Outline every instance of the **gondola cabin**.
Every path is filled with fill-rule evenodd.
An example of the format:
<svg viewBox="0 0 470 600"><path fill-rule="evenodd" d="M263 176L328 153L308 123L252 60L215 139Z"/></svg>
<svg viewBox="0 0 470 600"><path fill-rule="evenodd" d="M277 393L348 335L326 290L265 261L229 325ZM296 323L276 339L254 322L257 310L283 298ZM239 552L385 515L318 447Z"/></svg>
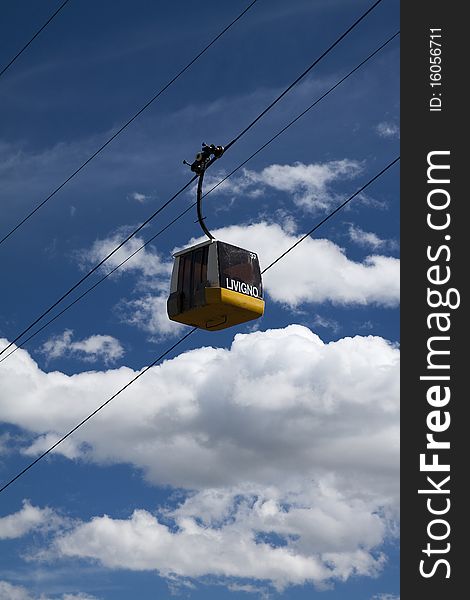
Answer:
<svg viewBox="0 0 470 600"><path fill-rule="evenodd" d="M171 281L170 295L167 304L168 315L171 320L209 330L220 330L258 318L263 315L264 309L262 282L257 254L217 240L210 240L174 254L174 263Z"/></svg>

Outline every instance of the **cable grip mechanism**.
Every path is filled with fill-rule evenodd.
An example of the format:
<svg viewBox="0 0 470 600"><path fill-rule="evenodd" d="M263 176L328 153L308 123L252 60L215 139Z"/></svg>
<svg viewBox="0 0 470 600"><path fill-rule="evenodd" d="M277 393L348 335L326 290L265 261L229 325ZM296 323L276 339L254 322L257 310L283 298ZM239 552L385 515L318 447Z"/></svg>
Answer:
<svg viewBox="0 0 470 600"><path fill-rule="evenodd" d="M201 151L197 153L194 161L190 163L185 160L184 159L183 164L190 166L191 171L199 175L203 172L208 165L212 158L217 159L221 157L224 152L224 146L206 145L203 141Z"/></svg>

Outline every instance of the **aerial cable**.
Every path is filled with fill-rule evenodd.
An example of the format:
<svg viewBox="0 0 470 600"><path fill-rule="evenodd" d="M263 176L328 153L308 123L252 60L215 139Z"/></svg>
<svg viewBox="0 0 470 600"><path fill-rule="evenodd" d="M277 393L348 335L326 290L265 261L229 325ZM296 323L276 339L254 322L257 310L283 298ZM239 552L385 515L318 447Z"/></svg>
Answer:
<svg viewBox="0 0 470 600"><path fill-rule="evenodd" d="M10 61L0 72L0 78L8 70L19 57L39 35L55 17L65 6L70 0L65 0L56 10L42 26L33 36L22 48Z"/></svg>
<svg viewBox="0 0 470 600"><path fill-rule="evenodd" d="M18 223L0 240L0 245L4 242L18 229L38 211L86 166L97 156L137 118L167 89L187 70L225 33L259 0L253 0L247 7L208 44L183 68L167 83L129 119L79 167Z"/></svg>
<svg viewBox="0 0 470 600"><path fill-rule="evenodd" d="M0 245L5 241L50 199L74 177L129 125L176 79L191 65L230 27L258 0L254 0L248 7L207 46L200 54L183 69L143 107L130 119L90 157L47 197L38 205L20 222L3 237L0 241ZM360 17L318 58L290 85L257 117L241 132L225 146L225 150L229 148L245 134L250 129L286 94L305 77L316 64L321 60L347 35L383 0L378 0Z"/></svg>
<svg viewBox="0 0 470 600"><path fill-rule="evenodd" d="M333 43L293 82L261 113L241 132L230 142L225 146L225 150L229 149L236 142L246 133L272 108L320 62L326 55L350 33L374 8L383 1L382 0L378 0L366 11Z"/></svg>
<svg viewBox="0 0 470 600"><path fill-rule="evenodd" d="M150 238L130 255L80 295L28 337L20 344L14 347L7 355L0 359L0 363L2 362L17 350L25 346L25 344L33 338L80 300L104 281L111 275L170 227L197 205L197 202L194 202L165 226ZM252 154L210 189L201 196L201 200L212 192L270 144L341 84L396 37L401 33L398 31L347 74L325 92L300 114L292 120Z"/></svg>
<svg viewBox="0 0 470 600"><path fill-rule="evenodd" d="M251 160L299 120L352 75L400 34L400 31L397 32L389 38L380 46L344 76L335 84L326 91L303 111L293 119L266 142L222 179L207 192L202 196L204 197L213 191ZM228 150L226 146L224 150Z"/></svg>
<svg viewBox="0 0 470 600"><path fill-rule="evenodd" d="M198 177L197 173L196 175L145 221L136 229L130 234L115 248L86 274L75 284L19 334L15 338L12 342L0 352L0 356L3 354L36 324L72 292L113 255L128 241L132 238L162 210L167 206L190 185ZM276 104L277 100L275 100L256 119L225 147L225 151L243 136L266 112ZM352 29L358 25L365 16L379 4L383 0L377 0L367 11L350 26L346 32L342 34L338 40L343 39ZM302 78L306 76L312 67L318 63L320 59L315 59L311 66L299 77L295 80L295 84L299 83ZM294 84L290 84L278 97L278 99L282 98L287 92L292 89ZM215 155L207 163L205 169L209 168L218 157ZM327 51L323 52L320 58L322 58L336 46L336 42L331 45ZM216 148L222 148L223 153L224 147L218 146Z"/></svg>
<svg viewBox="0 0 470 600"><path fill-rule="evenodd" d="M79 423L44 452L0 488L0 493L1 493L42 459L45 457L83 425L99 412L120 394L129 387L150 369L158 363L175 348L195 332L197 328L193 328L151 363L141 371L132 379Z"/></svg>
<svg viewBox="0 0 470 600"><path fill-rule="evenodd" d="M50 447L0 488L0 494L64 441L106 406L115 398L155 365L180 344L197 330L196 326L158 357L112 396L91 413ZM265 272L277 263L326 221L344 207L349 202L360 193L380 177L398 161L401 157L397 157L338 207L287 250L268 266L264 269L263 273Z"/></svg>
<svg viewBox="0 0 470 600"><path fill-rule="evenodd" d="M76 283L56 301L37 318L13 340L10 344L0 351L0 356L13 345L26 333L44 317L48 314L63 300L67 297L82 283L96 271L112 256L141 230L159 213L175 199L180 194L192 184L197 179L197 175L196 175L188 182L166 202L162 205L135 230L130 234L116 247L110 252Z"/></svg>
<svg viewBox="0 0 470 600"><path fill-rule="evenodd" d="M84 297L109 277L116 271L136 255L140 251L162 233L166 230L188 212L193 209L196 203L192 203L188 208L155 234L141 246L117 265L71 302L23 341L12 349L11 351L0 359L0 363L2 362L18 350L24 347L28 341L29 341L37 335Z"/></svg>
<svg viewBox="0 0 470 600"><path fill-rule="evenodd" d="M261 272L262 274L271 268L308 237L328 220L368 187L396 163L400 160L400 156L398 156L383 169L352 195L324 218L303 236L271 263Z"/></svg>

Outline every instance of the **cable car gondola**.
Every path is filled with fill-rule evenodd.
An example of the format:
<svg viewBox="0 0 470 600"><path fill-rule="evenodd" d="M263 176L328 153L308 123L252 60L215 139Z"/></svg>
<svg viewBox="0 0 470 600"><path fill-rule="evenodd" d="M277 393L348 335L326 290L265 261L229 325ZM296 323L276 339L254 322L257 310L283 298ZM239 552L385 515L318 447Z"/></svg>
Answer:
<svg viewBox="0 0 470 600"><path fill-rule="evenodd" d="M214 239L204 224L201 214L202 184L205 169L223 153L223 148L203 145L202 152L198 154L191 168L199 177L197 193L198 220L209 240L175 253L167 310L170 320L209 330L220 330L258 318L264 314L263 289L260 268L257 253Z"/></svg>

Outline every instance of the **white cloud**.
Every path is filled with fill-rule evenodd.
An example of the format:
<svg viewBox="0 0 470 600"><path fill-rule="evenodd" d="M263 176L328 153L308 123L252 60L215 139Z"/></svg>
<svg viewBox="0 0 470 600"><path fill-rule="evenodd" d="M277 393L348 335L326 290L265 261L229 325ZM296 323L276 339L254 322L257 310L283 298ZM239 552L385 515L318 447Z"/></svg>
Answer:
<svg viewBox="0 0 470 600"><path fill-rule="evenodd" d="M118 269L117 273L122 273L130 271L137 271L140 275L146 279L159 277L167 277L171 272L171 262L162 261L161 257L153 250L151 246L148 246L138 252ZM97 264L115 248L119 245L129 232L124 228L117 231L112 235L104 239L96 240L88 250L82 251L79 255L80 260L87 266ZM110 271L126 259L144 244L143 238L135 236L131 239L108 260L103 267Z"/></svg>
<svg viewBox="0 0 470 600"><path fill-rule="evenodd" d="M21 586L17 586L13 585L8 582L4 581L0 581L0 600L33 600L32 596L28 592L25 588Z"/></svg>
<svg viewBox="0 0 470 600"><path fill-rule="evenodd" d="M384 593L380 593L375 595L370 599L373 600L400 600L400 596L399 596L392 594Z"/></svg>
<svg viewBox="0 0 470 600"><path fill-rule="evenodd" d="M338 195L331 190L331 184L342 179L353 179L362 172L362 164L354 160L344 159L324 163L306 164L299 162L289 165L273 164L258 172L243 168L240 175L229 178L217 188L217 192L238 196L246 196L254 198L264 195L269 188L291 194L295 204L309 211L325 210L331 207L333 203L338 201ZM221 172L216 175L207 176L206 186L208 190L224 177L225 173Z"/></svg>
<svg viewBox="0 0 470 600"><path fill-rule="evenodd" d="M177 335L184 330L184 326L169 319L167 313L167 302L168 292L155 295L150 294L146 294L138 298L127 300L123 300L119 303L118 308L122 321L128 324L136 326L148 333L156 340L160 340L172 336Z"/></svg>
<svg viewBox="0 0 470 600"><path fill-rule="evenodd" d="M140 203L144 203L147 201L152 199L152 196L148 195L138 192L132 192L127 196L131 199L136 201Z"/></svg>
<svg viewBox="0 0 470 600"><path fill-rule="evenodd" d="M399 259L380 255L369 256L362 262L355 262L347 258L343 249L327 239L318 239L309 237L288 254L263 276L264 287L272 300L296 307L304 303L316 303L329 302L340 305L359 305L376 304L386 306L396 306L399 301ZM289 235L278 224L258 223L245 227L236 225L216 230L214 234L216 238L258 252L262 270L296 242L301 235ZM189 245L200 241L199 237L190 241Z"/></svg>
<svg viewBox="0 0 470 600"><path fill-rule="evenodd" d="M313 319L312 324L315 328L320 327L330 329L334 332L339 331L340 327L339 323L333 319L325 318L318 314L316 314Z"/></svg>
<svg viewBox="0 0 470 600"><path fill-rule="evenodd" d="M80 341L72 341L73 334L72 330L67 329L60 335L54 336L45 342L41 347L41 352L46 356L48 360L64 357L72 357L89 362L99 359L104 360L105 364L110 364L121 358L124 354L124 350L119 341L115 338L109 335L93 335Z"/></svg>
<svg viewBox="0 0 470 600"><path fill-rule="evenodd" d="M20 448L23 455L35 457L45 451L54 444L62 436L57 432L50 432L43 435L38 435L28 446ZM75 459L81 457L86 444L78 442L75 438L68 438L61 443L61 448L60 453L64 456L70 459Z"/></svg>
<svg viewBox="0 0 470 600"><path fill-rule="evenodd" d="M362 262L355 262L347 258L344 250L329 240L307 238L263 276L265 289L269 296L269 300L296 308L303 304L329 302L340 305L360 305L375 304L385 306L396 306L399 301L399 259L380 255L369 256ZM121 300L117 308L122 321L140 328L157 340L180 334L182 327L168 319L166 308L172 265L170 261L164 262L155 251L145 248L120 269L137 274L136 297ZM299 239L302 233L296 234L289 225L286 230L275 224L261 222L248 226L235 225L214 231L217 238L258 252L262 268L267 266ZM82 253L91 264L106 255L122 236L116 234L108 238L96 241L90 250ZM111 258L109 268L114 267L143 244L143 239L137 238ZM54 340L51 351L70 342L59 338ZM204 238L192 238L184 247L199 243Z"/></svg>
<svg viewBox="0 0 470 600"><path fill-rule="evenodd" d="M400 130L397 124L386 122L382 122L377 125L376 130L380 137L389 138L400 138Z"/></svg>
<svg viewBox="0 0 470 600"><path fill-rule="evenodd" d="M227 587L228 590L234 592L240 592L256 594L263 600L267 600L271 597L268 589L254 585L250 584L245 584L229 583Z"/></svg>
<svg viewBox="0 0 470 600"><path fill-rule="evenodd" d="M24 500L22 508L17 512L6 516L0 517L0 540L19 538L29 533L34 530L50 525L57 522L57 518L53 511L49 508L41 509L32 505L29 501Z"/></svg>
<svg viewBox="0 0 470 600"><path fill-rule="evenodd" d="M395 470L397 454L396 435L398 403L398 351L378 336L346 338L327 344L306 328L292 325L284 329L236 335L231 348L201 348L185 353L152 369L108 407L106 419L96 417L72 437L78 449L81 443L88 443L87 458L97 461L129 462L144 469L150 481L189 488L232 485L248 481L272 484L284 480L287 472L301 476L327 467L347 478L354 463L368 477L377 474L377 482ZM128 367L104 371L85 372L71 376L58 372L44 373L24 350L19 350L4 363L0 415L4 422L22 427L39 436L67 431L136 374ZM23 398L21 403L13 401L19 394Z"/></svg>
<svg viewBox="0 0 470 600"><path fill-rule="evenodd" d="M369 247L374 250L385 249L396 250L398 246L397 242L393 240L386 240L379 238L374 232L367 232L352 224L350 224L348 233L351 240L361 246L365 247Z"/></svg>
<svg viewBox="0 0 470 600"><path fill-rule="evenodd" d="M9 451L9 444L11 437L11 435L7 432L8 433L1 434L0 437L0 456L7 454Z"/></svg>
<svg viewBox="0 0 470 600"><path fill-rule="evenodd" d="M378 549L388 533L388 518L396 518L398 505L398 350L379 337L346 338L327 344L303 326L290 326L285 329L236 335L231 348L198 348L153 368L106 408L106 418L99 414L73 435L76 454L98 464L126 463L142 469L150 482L191 490L179 506L154 514L138 509L127 520L100 515L59 535L52 547L59 556L90 558L113 568L154 570L183 577L213 576L264 579L280 588L291 583L313 582L321 585L333 579L347 579L351 574L374 575L384 563ZM27 353L19 349L4 365L0 415L3 421L22 427L36 436L31 445L49 435L48 442L68 430L131 379L135 372L127 368L73 375L42 372ZM273 534L283 543L271 543ZM22 404L11 400L21 394Z"/></svg>
<svg viewBox="0 0 470 600"><path fill-rule="evenodd" d="M128 272L138 276L137 283L135 287L137 297L121 300L116 307L121 321L130 325L134 325L145 331L157 341L177 334L182 330L182 326L168 319L166 306L172 267L172 260L164 261L151 247L147 246L124 264L116 273ZM120 243L126 232L122 230L115 233L110 237L95 241L91 248L80 253L80 260L88 265L98 262ZM135 236L107 261L106 267L109 272L144 244L144 239Z"/></svg>
<svg viewBox="0 0 470 600"><path fill-rule="evenodd" d="M35 594L33 595L23 586L14 585L6 581L0 581L0 600L99 600L96 597L88 594L81 593L75 594L66 593L60 596L54 595L53 597L42 594L39 596Z"/></svg>
<svg viewBox="0 0 470 600"><path fill-rule="evenodd" d="M285 508L272 499L229 497L230 518L215 525L197 521L200 517L197 496L190 499L191 510L167 511L165 518L174 517L172 528L147 511L136 509L129 519L113 519L106 515L77 526L74 530L56 538L53 549L60 556L98 560L106 567L136 570L158 570L162 576L172 575L196 578L206 575L267 580L279 590L290 584L314 583L321 586L335 578L346 580L351 574L374 576L382 567L383 557L372 553L370 548L382 541L383 527L377 515L372 515L359 503L352 507L340 499L315 489L316 506L309 508ZM277 546L259 537L275 533L283 537L285 545Z"/></svg>
<svg viewBox="0 0 470 600"><path fill-rule="evenodd" d="M62 600L98 600L96 597L85 593L71 594L67 593L62 596Z"/></svg>

